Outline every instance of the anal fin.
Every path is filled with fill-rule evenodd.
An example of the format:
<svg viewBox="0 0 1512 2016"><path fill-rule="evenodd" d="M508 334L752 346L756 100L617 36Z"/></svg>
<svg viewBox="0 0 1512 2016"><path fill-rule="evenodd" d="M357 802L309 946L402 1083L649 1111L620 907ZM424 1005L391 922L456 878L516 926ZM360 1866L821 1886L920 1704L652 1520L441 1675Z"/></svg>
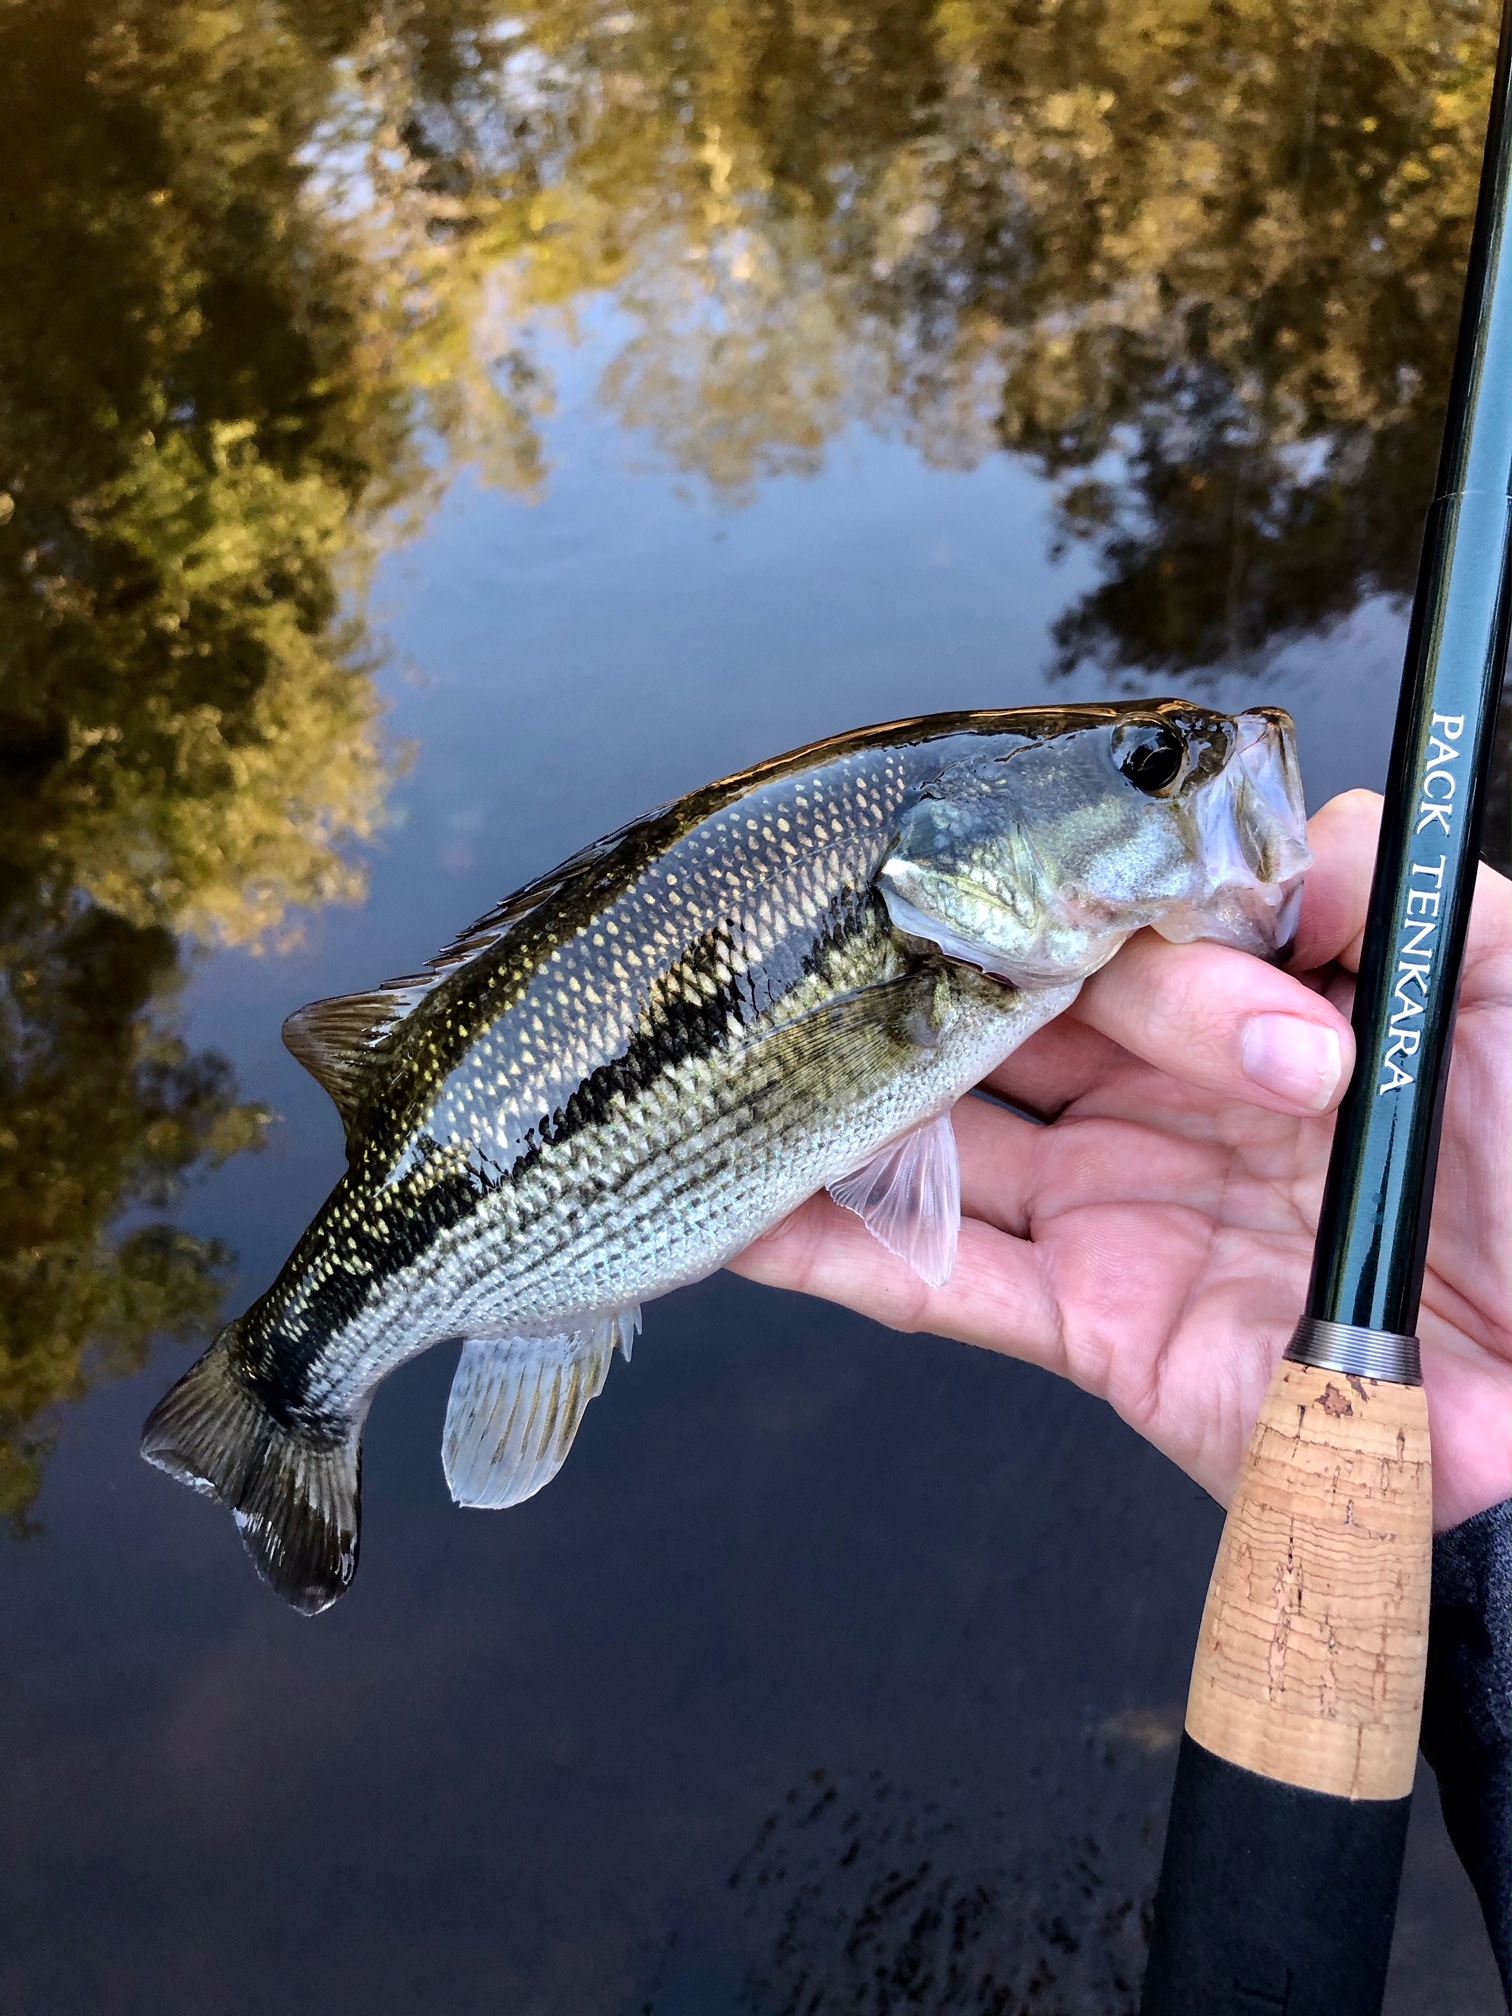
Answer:
<svg viewBox="0 0 1512 2016"><path fill-rule="evenodd" d="M929 1286L941 1287L953 1271L960 1225L960 1182L958 1154L950 1116L944 1114L916 1128L875 1155L859 1169L827 1186L836 1202L858 1214L877 1241L908 1263Z"/></svg>
<svg viewBox="0 0 1512 2016"><path fill-rule="evenodd" d="M640 1320L639 1309L605 1311L571 1334L472 1339L465 1342L450 1394L442 1444L443 1467L451 1495L460 1506L501 1510L530 1498L555 1476L566 1458L589 1402L602 1390L616 1344L628 1361Z"/></svg>

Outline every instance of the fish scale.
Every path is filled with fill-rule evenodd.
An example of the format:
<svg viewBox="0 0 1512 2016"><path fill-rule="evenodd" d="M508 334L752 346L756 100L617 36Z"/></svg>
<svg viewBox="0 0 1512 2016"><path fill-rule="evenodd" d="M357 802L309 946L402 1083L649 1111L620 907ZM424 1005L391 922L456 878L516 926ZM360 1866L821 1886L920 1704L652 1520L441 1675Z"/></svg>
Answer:
<svg viewBox="0 0 1512 2016"><path fill-rule="evenodd" d="M950 1265L959 1203L947 1109L1031 1033L1141 924L1266 949L1299 860L1301 805L1285 718L1267 711L1233 720L1176 702L925 717L841 736L707 787L601 841L481 919L423 973L301 1010L285 1027L288 1044L333 1093L346 1126L349 1167L274 1282L153 1412L142 1445L152 1461L230 1504L260 1570L302 1609L324 1608L356 1568L358 1440L373 1388L409 1356L447 1337L467 1337L444 1437L448 1476L482 1504L512 1503L554 1474L639 1305L712 1271L816 1191L832 1185L912 1265ZM1216 846L1229 880L1219 887L1203 863Z"/></svg>

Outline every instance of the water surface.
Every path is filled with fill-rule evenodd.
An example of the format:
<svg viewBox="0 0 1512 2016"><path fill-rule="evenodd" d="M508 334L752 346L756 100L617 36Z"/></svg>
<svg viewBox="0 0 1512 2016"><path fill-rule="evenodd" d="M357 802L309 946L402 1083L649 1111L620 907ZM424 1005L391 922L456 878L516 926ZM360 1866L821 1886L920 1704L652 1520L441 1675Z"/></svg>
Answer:
<svg viewBox="0 0 1512 2016"><path fill-rule="evenodd" d="M292 1006L412 968L502 893L647 806L786 747L864 721L937 708L1178 691L1294 709L1311 803L1383 775L1423 498L1430 487L1489 77L1490 10L1003 9L490 5L220 7L43 0L0 23L9 108L0 263L3 428L0 893L7 978L0 1032L0 1472L5 1810L0 2010L247 2016L262 2009L555 2016L1132 2009L1216 1508L1097 1405L1034 1371L721 1278L659 1304L550 1492L508 1516L453 1509L437 1461L452 1353L431 1353L381 1392L366 1439L364 1571L348 1601L313 1625L285 1612L247 1571L229 1523L138 1463L139 1420L216 1320L262 1289L340 1169L336 1115L277 1040ZM1389 2008L1477 2016L1497 2008L1494 1970L1428 1782L1417 1804Z"/></svg>

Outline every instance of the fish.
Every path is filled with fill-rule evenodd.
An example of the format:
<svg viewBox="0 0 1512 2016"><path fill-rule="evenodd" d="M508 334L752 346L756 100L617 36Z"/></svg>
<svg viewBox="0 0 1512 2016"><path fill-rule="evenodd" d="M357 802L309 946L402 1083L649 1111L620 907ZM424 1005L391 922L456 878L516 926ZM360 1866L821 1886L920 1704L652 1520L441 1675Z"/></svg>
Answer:
<svg viewBox="0 0 1512 2016"><path fill-rule="evenodd" d="M1272 707L1227 715L1177 700L933 714L842 733L706 786L618 830L497 905L417 973L302 1008L283 1025L286 1045L333 1097L346 1131L346 1169L270 1287L220 1333L149 1415L140 1444L148 1462L229 1508L257 1571L298 1611L316 1615L348 1589L358 1566L362 1426L378 1383L421 1350L462 1339L442 1437L443 1472L459 1505L500 1509L529 1499L557 1473L617 1351L629 1361L644 1304L713 1272L821 1189L858 1215L882 1244L936 1286L951 1274L961 1210L952 1106L1054 1015L1137 929L1274 957L1292 936L1309 853L1292 721Z"/></svg>

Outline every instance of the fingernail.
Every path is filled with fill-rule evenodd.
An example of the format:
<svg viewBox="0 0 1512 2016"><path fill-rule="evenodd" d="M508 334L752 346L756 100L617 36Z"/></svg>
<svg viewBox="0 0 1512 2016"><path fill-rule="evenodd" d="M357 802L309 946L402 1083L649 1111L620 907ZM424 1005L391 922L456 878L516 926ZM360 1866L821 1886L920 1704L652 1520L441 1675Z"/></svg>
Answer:
<svg viewBox="0 0 1512 2016"><path fill-rule="evenodd" d="M1241 1049L1242 1070L1253 1083L1309 1111L1322 1111L1329 1105L1342 1073L1342 1050L1337 1032L1309 1020L1286 1014L1263 1014L1251 1018L1244 1031Z"/></svg>

